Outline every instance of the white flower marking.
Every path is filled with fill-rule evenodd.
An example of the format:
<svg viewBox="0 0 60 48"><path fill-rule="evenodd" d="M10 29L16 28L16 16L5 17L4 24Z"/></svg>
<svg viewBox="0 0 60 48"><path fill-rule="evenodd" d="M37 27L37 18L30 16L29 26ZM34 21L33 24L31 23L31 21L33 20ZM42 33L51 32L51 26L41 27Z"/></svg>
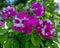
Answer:
<svg viewBox="0 0 60 48"><path fill-rule="evenodd" d="M19 23L16 23L15 20L13 20L14 26L19 27L23 27L22 20L18 18L15 17L16 20L19 20Z"/></svg>
<svg viewBox="0 0 60 48"><path fill-rule="evenodd" d="M26 6L25 8L26 10L29 9L29 6Z"/></svg>
<svg viewBox="0 0 60 48"><path fill-rule="evenodd" d="M39 24L43 24L43 22L44 21L40 20Z"/></svg>
<svg viewBox="0 0 60 48"><path fill-rule="evenodd" d="M45 31L46 30L42 29L42 34L45 35Z"/></svg>
<svg viewBox="0 0 60 48"><path fill-rule="evenodd" d="M5 8L4 7L2 11L5 12L7 12L5 10L7 9Z"/></svg>
<svg viewBox="0 0 60 48"><path fill-rule="evenodd" d="M47 26L45 24L44 28L45 30Z"/></svg>
<svg viewBox="0 0 60 48"><path fill-rule="evenodd" d="M52 24L52 23L48 18L46 21L51 24Z"/></svg>
<svg viewBox="0 0 60 48"><path fill-rule="evenodd" d="M55 29L53 29L51 30L50 31L52 35L55 31Z"/></svg>

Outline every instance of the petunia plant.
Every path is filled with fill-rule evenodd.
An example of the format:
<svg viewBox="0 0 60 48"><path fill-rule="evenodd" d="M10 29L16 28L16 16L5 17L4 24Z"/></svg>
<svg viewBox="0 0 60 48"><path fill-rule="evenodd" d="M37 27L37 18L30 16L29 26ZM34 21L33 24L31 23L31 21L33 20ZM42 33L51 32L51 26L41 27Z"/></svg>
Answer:
<svg viewBox="0 0 60 48"><path fill-rule="evenodd" d="M31 1L26 3L25 5L21 3L15 6L9 4L9 5L1 10L0 11L0 48L49 48L47 47L54 48L59 48L57 44L58 42L59 44L58 40L59 36L58 37L58 33L60 30L60 25L57 25L56 20L60 21L60 18L58 13L56 12L54 12L54 8L56 8L56 6L54 6L54 1L52 0L44 0L43 2L39 1Z"/></svg>

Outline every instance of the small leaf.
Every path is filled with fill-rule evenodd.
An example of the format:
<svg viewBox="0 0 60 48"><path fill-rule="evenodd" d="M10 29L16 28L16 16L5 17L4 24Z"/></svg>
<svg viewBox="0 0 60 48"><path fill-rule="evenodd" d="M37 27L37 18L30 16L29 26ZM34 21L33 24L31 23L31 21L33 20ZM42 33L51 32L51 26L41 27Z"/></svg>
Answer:
<svg viewBox="0 0 60 48"><path fill-rule="evenodd" d="M52 43L54 44L49 47L53 48L59 48L57 44L56 43Z"/></svg>

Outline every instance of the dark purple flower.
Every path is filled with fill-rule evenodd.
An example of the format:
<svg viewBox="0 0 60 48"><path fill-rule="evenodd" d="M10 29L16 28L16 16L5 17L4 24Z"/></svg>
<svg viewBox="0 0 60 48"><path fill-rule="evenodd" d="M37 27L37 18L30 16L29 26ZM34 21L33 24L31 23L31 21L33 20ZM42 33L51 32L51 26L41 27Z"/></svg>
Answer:
<svg viewBox="0 0 60 48"><path fill-rule="evenodd" d="M36 27L36 31L38 34L44 38L49 39L53 37L54 35L55 30L53 25L51 21L49 20L38 20L37 23Z"/></svg>
<svg viewBox="0 0 60 48"><path fill-rule="evenodd" d="M27 13L26 15L24 11L22 11L17 15L19 16L16 16L13 20L12 30L13 29L19 31L17 32L22 32L26 33L26 35L30 34L30 33L32 30L32 23L30 21L30 17ZM32 19L32 21L33 21L33 20Z"/></svg>
<svg viewBox="0 0 60 48"><path fill-rule="evenodd" d="M36 2L32 2L32 8L34 11L33 15L37 17L43 16L44 14L44 10L47 8L43 6Z"/></svg>
<svg viewBox="0 0 60 48"><path fill-rule="evenodd" d="M32 25L27 22L24 22L24 26L23 30L27 36L28 35L32 32Z"/></svg>
<svg viewBox="0 0 60 48"><path fill-rule="evenodd" d="M11 16L16 16L17 14L16 10L11 6L7 6L7 8L3 8L3 10L2 10L5 17L8 18L13 17Z"/></svg>
<svg viewBox="0 0 60 48"><path fill-rule="evenodd" d="M34 28L36 25L36 23L37 21L35 16L31 16L28 22L30 23L28 24L31 24Z"/></svg>

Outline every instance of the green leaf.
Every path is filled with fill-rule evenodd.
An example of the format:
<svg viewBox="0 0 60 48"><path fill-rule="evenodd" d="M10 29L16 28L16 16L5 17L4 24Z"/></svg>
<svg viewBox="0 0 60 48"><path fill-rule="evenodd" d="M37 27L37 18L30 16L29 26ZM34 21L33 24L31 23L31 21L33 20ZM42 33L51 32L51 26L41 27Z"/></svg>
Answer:
<svg viewBox="0 0 60 48"><path fill-rule="evenodd" d="M30 47L29 42L26 42L25 44L25 48L29 48Z"/></svg>
<svg viewBox="0 0 60 48"><path fill-rule="evenodd" d="M56 43L52 43L54 44L49 47L53 48L59 48L57 44Z"/></svg>
<svg viewBox="0 0 60 48"><path fill-rule="evenodd" d="M40 41L36 35L35 37L32 33L31 37L31 41L34 46L38 46L39 48L40 45Z"/></svg>
<svg viewBox="0 0 60 48"><path fill-rule="evenodd" d="M7 40L5 44L4 45L5 48L12 48L13 45L11 44L12 42L12 40Z"/></svg>
<svg viewBox="0 0 60 48"><path fill-rule="evenodd" d="M48 39L50 40L46 40L45 45L47 47L52 45L53 41L52 39Z"/></svg>
<svg viewBox="0 0 60 48"><path fill-rule="evenodd" d="M13 48L19 48L19 44L17 40L14 40L13 43Z"/></svg>
<svg viewBox="0 0 60 48"><path fill-rule="evenodd" d="M4 41L6 41L8 37L8 34L3 34L5 35L0 35L0 43L4 43Z"/></svg>
<svg viewBox="0 0 60 48"><path fill-rule="evenodd" d="M7 48L19 48L19 44L17 40L9 39L5 41L7 42L5 44L4 42L4 47Z"/></svg>

